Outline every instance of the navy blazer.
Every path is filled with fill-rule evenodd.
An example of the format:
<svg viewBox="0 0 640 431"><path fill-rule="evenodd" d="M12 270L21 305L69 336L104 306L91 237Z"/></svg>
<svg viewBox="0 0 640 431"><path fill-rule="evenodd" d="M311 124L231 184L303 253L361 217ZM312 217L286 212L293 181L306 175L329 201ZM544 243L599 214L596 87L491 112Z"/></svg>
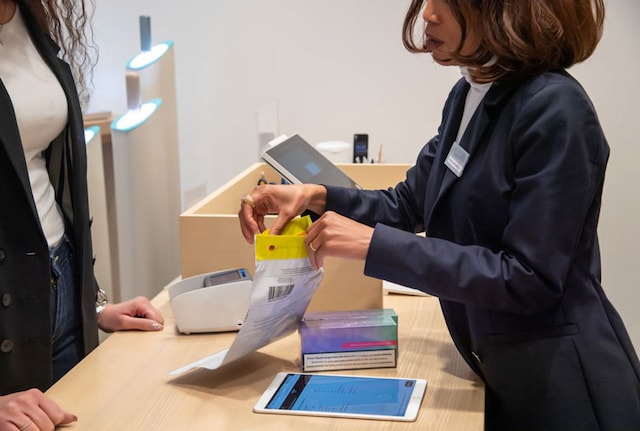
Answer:
<svg viewBox="0 0 640 431"><path fill-rule="evenodd" d="M403 182L387 191L359 191L327 187L327 208L375 227L365 266L365 274L419 289L440 298L443 313L454 343L471 368L483 379L486 389L486 429L531 430L621 430L640 429L640 365L622 321L606 297L600 283L600 257L596 231L609 149L592 104L581 86L565 71L556 71L518 82L495 82L474 115L459 144L470 156L460 178L443 164L458 133L468 85L463 79L456 84L446 102L438 134L425 145ZM424 231L427 237L413 234Z"/></svg>
<svg viewBox="0 0 640 431"><path fill-rule="evenodd" d="M0 79L0 391L0 395L34 387L45 390L52 384L51 301L51 269L47 242L42 230L31 191L23 149L11 101L4 85ZM94 277L86 176L86 153L82 115L75 84L68 64L57 57L59 49L51 39L39 29L28 9L18 2L23 17L36 47L59 81L67 97L68 109L68 124L62 134L52 142L47 153L47 164L52 183L56 189L56 198L66 217L73 225L71 236L76 264L76 285L81 293L85 353L97 347L98 339L95 304L97 284Z"/></svg>

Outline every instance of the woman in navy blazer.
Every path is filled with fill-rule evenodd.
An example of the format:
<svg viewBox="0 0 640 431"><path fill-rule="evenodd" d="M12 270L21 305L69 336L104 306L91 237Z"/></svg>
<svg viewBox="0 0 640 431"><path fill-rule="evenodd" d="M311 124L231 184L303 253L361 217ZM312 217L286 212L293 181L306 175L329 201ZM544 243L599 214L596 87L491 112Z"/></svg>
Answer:
<svg viewBox="0 0 640 431"><path fill-rule="evenodd" d="M288 220L306 209L323 215L309 228L306 240L312 265L320 267L326 255L365 260L365 274L411 287L438 296L452 339L467 363L485 383L485 429L490 430L640 430L640 365L623 322L603 291L600 281L600 257L596 231L609 149L595 111L582 86L564 70L590 56L600 39L605 8L601 0L519 0L515 1L413 0L404 22L404 43L411 52L430 52L438 64L462 66L464 77L455 85L447 99L438 133L426 144L404 180L391 190L366 191L313 185L289 186L260 186L243 198L239 215L244 236L250 242L264 227L264 215L278 212L272 231L277 234ZM415 23L421 14L425 24L421 44L414 41Z"/></svg>
<svg viewBox="0 0 640 431"><path fill-rule="evenodd" d="M125 329L162 330L163 318L146 298L140 297L118 304L107 304L99 314L96 306L99 289L94 276L86 172L87 168L83 121L78 94L70 66L58 56L60 49L56 43L64 44L64 54L81 78L83 43L84 1L0 0L0 429L53 429L55 425L68 422L74 418L41 393L98 344L98 327L106 331ZM27 161L38 158L40 184L52 188L63 225L63 237L55 247L49 247L50 239L42 221L40 194L33 191L34 166ZM48 128L58 135L50 142L36 142L44 150L37 153L27 147L25 136L40 136L39 130ZM50 99L64 107L56 112L50 108L40 109L38 116L25 107L49 106ZM37 85L45 79L51 83L43 92L54 96L50 98L31 89L29 85ZM68 261L69 278L63 279L58 271L61 261ZM53 250L67 250L60 261L54 262ZM52 125L52 118L60 118L59 128Z"/></svg>

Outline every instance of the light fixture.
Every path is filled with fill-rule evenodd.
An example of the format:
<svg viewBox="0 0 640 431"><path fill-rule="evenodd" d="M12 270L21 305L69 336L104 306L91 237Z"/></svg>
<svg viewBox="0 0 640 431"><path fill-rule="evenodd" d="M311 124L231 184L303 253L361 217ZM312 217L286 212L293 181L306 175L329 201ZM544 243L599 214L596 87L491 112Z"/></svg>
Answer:
<svg viewBox="0 0 640 431"><path fill-rule="evenodd" d="M145 68L149 66L159 60L169 49L173 45L173 41L166 41L153 46L150 51L142 51L132 58L127 64L127 69L134 70L140 70Z"/></svg>
<svg viewBox="0 0 640 431"><path fill-rule="evenodd" d="M85 142L86 143L88 144L100 131L100 127L98 126L92 126L90 127L89 127L84 130Z"/></svg>

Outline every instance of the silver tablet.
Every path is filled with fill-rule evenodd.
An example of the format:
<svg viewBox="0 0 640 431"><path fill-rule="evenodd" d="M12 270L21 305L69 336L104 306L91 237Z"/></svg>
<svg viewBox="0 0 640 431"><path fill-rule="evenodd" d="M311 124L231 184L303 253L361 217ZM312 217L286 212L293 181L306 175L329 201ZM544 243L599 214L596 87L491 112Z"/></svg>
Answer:
<svg viewBox="0 0 640 431"><path fill-rule="evenodd" d="M308 183L355 188L361 189L361 187L315 148L302 138L296 134L266 149L261 156L263 160L271 166L290 183L297 184L304 184Z"/></svg>
<svg viewBox="0 0 640 431"><path fill-rule="evenodd" d="M253 412L318 416L344 417L366 419L402 421L415 421L426 389L427 381L423 379L362 376L296 373L278 373L253 408Z"/></svg>

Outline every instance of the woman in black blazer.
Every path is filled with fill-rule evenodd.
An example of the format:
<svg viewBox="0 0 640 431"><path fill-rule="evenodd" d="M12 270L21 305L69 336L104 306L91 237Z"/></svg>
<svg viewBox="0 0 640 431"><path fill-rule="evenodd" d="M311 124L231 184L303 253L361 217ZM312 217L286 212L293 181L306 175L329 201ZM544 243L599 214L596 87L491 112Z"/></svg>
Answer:
<svg viewBox="0 0 640 431"><path fill-rule="evenodd" d="M86 155L82 114L72 69L83 84L82 68L89 59L84 35L86 19L84 1L26 0L0 0L0 396L0 429L51 429L74 418L41 393L98 345L98 327L106 331L129 329L160 330L164 321L161 315L143 296L118 304L106 304L94 276L86 176ZM58 43L64 47L60 57ZM69 59L72 67L60 58Z"/></svg>
<svg viewBox="0 0 640 431"><path fill-rule="evenodd" d="M606 430L640 430L640 364L622 321L601 287L597 226L609 149L593 107L583 88L564 69L591 56L601 36L605 8L602 0L517 0L513 1L413 0L404 22L404 44L411 52L429 52L438 64L462 66L463 78L455 85L446 101L438 134L425 145L405 179L392 190L368 191L311 185L291 186L260 186L243 198L239 214L244 237L250 242L264 227L264 215L278 212L271 232L278 233L286 222L304 209L323 215L310 227L305 240L313 267L321 266L326 255L365 260L365 274L422 290L440 298L443 313L455 345L470 366L485 383L485 429L490 430ZM420 14L426 25L418 43L414 40L415 25Z"/></svg>

